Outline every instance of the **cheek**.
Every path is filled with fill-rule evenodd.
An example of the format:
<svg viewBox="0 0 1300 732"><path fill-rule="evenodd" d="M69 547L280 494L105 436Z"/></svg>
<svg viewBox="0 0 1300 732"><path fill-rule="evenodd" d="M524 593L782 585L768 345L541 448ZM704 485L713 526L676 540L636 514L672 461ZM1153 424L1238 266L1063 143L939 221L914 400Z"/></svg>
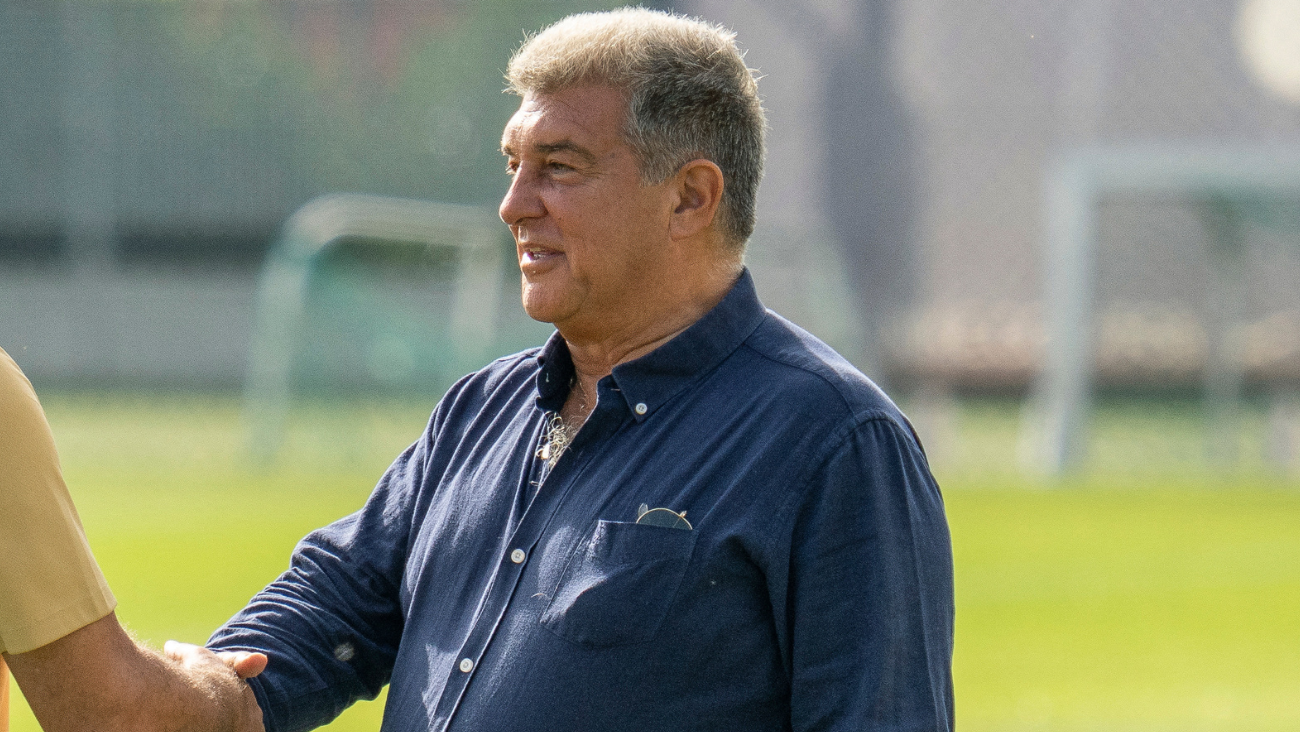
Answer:
<svg viewBox="0 0 1300 732"><path fill-rule="evenodd" d="M569 268L576 273L604 271L614 273L655 258L655 253L668 244L659 235L666 240L670 215L665 202L635 184L612 190L572 190L551 199L548 204L549 217L564 240Z"/></svg>
<svg viewBox="0 0 1300 732"><path fill-rule="evenodd" d="M668 218L661 201L645 190L638 187L613 191L600 202L601 213L599 225L606 231L625 236L634 232L639 235L653 236L659 229L666 228Z"/></svg>

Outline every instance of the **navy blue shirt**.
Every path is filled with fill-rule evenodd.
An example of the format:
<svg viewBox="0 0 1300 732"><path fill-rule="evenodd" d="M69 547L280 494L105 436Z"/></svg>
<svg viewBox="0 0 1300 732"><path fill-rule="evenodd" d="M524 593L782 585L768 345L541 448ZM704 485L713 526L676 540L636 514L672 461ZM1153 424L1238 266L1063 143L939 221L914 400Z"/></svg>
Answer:
<svg viewBox="0 0 1300 732"><path fill-rule="evenodd" d="M537 454L546 419L563 405L574 369L566 345L557 334L543 347L498 360L457 383L439 403L424 434L391 465L362 510L308 536L295 548L290 568L213 635L210 648L263 651L271 658L266 672L251 681L271 732L312 729L390 683L383 731L556 731L951 730L953 723L951 672L953 605L951 550L941 497L911 426L885 395L829 347L761 305L747 271L720 304L680 335L642 358L620 365L599 382L597 405L567 451L541 481ZM690 529L636 523L643 506L683 513Z"/></svg>

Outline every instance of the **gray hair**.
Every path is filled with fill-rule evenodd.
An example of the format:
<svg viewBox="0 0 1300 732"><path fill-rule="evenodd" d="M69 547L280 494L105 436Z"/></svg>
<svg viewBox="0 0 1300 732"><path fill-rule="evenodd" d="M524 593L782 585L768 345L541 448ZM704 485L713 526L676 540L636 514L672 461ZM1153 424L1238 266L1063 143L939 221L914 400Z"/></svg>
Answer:
<svg viewBox="0 0 1300 732"><path fill-rule="evenodd" d="M506 75L510 91L522 96L528 93L547 94L586 84L606 85L626 91L628 99L626 139L639 158L642 178L649 185L663 182L691 159L704 158L718 165L724 175L724 193L719 209L719 229L732 247L739 252L754 229L757 191L763 168L765 120L753 71L746 66L732 31L703 21L641 8L626 8L607 12L572 14L526 40L511 58Z"/></svg>

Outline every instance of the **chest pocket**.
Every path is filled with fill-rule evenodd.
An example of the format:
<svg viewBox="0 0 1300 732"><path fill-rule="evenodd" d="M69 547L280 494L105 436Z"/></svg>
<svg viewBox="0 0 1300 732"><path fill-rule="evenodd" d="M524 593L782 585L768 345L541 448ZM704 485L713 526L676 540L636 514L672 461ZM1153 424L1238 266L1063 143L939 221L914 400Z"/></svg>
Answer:
<svg viewBox="0 0 1300 732"><path fill-rule="evenodd" d="M589 540L578 548L568 562L551 601L541 617L542 625L559 636L587 647L608 647L649 641L654 637L672 603L689 562L696 538L697 531L601 520Z"/></svg>

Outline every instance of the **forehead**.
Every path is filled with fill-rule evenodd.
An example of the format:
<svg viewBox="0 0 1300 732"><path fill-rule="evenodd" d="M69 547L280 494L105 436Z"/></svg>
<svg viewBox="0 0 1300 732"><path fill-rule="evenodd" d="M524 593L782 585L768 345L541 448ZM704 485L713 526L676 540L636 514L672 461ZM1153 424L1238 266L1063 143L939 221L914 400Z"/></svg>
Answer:
<svg viewBox="0 0 1300 732"><path fill-rule="evenodd" d="M506 126L502 138L502 146L517 152L529 146L551 144L566 139L590 148L621 144L623 140L623 127L626 116L626 100L621 92L611 87L599 86L582 86L547 94L528 93Z"/></svg>

